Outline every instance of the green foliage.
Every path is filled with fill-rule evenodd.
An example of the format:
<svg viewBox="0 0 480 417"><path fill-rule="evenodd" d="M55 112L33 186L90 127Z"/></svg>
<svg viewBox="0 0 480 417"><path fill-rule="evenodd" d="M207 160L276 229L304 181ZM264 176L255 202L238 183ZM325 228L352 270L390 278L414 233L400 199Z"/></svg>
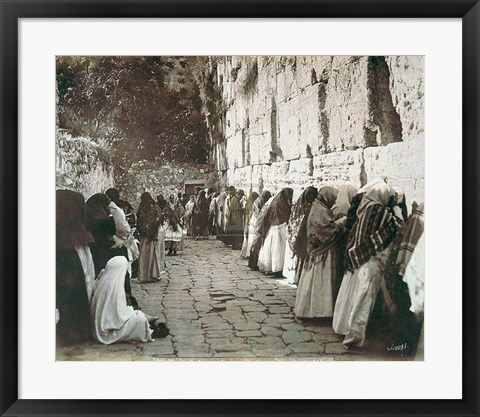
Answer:
<svg viewBox="0 0 480 417"><path fill-rule="evenodd" d="M190 93L185 88L178 92L170 88L165 81L170 71L176 70L175 58L151 57L57 57L57 79L58 109L57 114L59 127L66 129L74 136L87 136L94 139L105 138L114 146L116 162L127 163L140 159L165 161L169 160L188 161L199 163L206 163L208 156L208 143L204 116L200 113L201 107L198 88ZM176 59L183 73L189 70L189 58Z"/></svg>

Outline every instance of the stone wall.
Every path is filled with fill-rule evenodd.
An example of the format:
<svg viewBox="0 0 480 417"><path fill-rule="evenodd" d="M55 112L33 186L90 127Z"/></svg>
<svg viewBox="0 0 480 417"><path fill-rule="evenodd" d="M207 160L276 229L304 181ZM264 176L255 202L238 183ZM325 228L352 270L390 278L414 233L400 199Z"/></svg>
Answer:
<svg viewBox="0 0 480 417"><path fill-rule="evenodd" d="M56 170L63 172L73 181L72 189L83 194L86 199L98 192L103 192L114 185L113 170L110 157L110 151L108 145L96 142L88 138L80 137L73 137L67 133L63 132L57 133L56 150Z"/></svg>
<svg viewBox="0 0 480 417"><path fill-rule="evenodd" d="M209 62L222 103L218 113L208 121L212 129L221 130L220 140L213 144L220 177L224 183L247 189L268 189L275 192L286 186L293 187L296 197L306 185L337 185L348 181L359 187L375 176L385 175L390 183L405 188L408 201L424 199L424 86L423 57L409 56L348 56L260 57L215 57Z"/></svg>
<svg viewBox="0 0 480 417"><path fill-rule="evenodd" d="M150 192L155 199L157 195L161 194L166 198L169 194L181 192L183 195L185 182L191 180L203 180L206 187L218 187L217 177L215 172L211 167L185 163L174 163L162 164L146 161L138 161L127 167L117 166L115 171L116 185L120 192L121 196L132 204L135 209L138 207L141 194L145 191Z"/></svg>

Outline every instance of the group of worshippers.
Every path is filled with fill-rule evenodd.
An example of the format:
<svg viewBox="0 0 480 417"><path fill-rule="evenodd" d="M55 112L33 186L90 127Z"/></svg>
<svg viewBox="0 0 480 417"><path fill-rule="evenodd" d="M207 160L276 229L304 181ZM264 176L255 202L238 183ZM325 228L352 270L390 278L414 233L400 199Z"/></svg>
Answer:
<svg viewBox="0 0 480 417"><path fill-rule="evenodd" d="M424 283L424 217L423 204L414 202L409 216L403 190L388 184L386 178L376 178L357 191L351 184L343 184L337 188L325 186L318 189L312 186L307 187L293 204L293 189L285 188L273 196L268 190L259 194L251 193L245 206L245 226L241 256L248 259L249 268L282 278L297 286L294 312L296 317L302 320L333 318L333 328L336 333L343 335L345 348L360 347L366 342L367 334L376 322L382 322L383 337L386 344L403 355L414 354L423 323Z"/></svg>
<svg viewBox="0 0 480 417"><path fill-rule="evenodd" d="M132 263L138 261L138 278L142 281L150 281L159 276L164 265L160 253L165 251L165 242L170 235L175 244L167 243L175 249L177 232L174 199L162 210L148 193L143 193L136 218L129 203L121 199L117 189L112 188L103 193L94 194L86 202L82 194L72 190L68 177L62 176L57 180L56 203L56 306L57 340L64 345L83 343L93 338L104 345L124 341L137 341L146 342L167 336L170 330L156 317L150 316L141 310L131 291ZM136 237L140 237L140 247Z"/></svg>
<svg viewBox="0 0 480 417"><path fill-rule="evenodd" d="M185 216L187 228L187 235L197 240L208 239L210 234L215 234L213 217L213 213L211 208L212 202L218 195L213 188L208 188L204 189L198 188L196 194L190 196L188 201L185 206L186 213Z"/></svg>

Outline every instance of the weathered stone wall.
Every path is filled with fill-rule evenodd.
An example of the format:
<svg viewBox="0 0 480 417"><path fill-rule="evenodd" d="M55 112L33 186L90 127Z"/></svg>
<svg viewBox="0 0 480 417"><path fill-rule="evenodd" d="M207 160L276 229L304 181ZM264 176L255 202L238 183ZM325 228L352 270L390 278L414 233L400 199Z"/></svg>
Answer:
<svg viewBox="0 0 480 417"><path fill-rule="evenodd" d="M113 171L108 146L97 143L88 138L80 137L75 137L63 132L57 133L56 150L56 170L64 172L73 182L72 189L83 194L86 199L98 192L103 192L114 185Z"/></svg>
<svg viewBox="0 0 480 417"><path fill-rule="evenodd" d="M162 194L165 198L172 193L184 192L185 181L192 180L204 180L206 187L218 187L217 177L215 171L210 167L184 163L171 163L162 165L157 163L145 161L139 161L134 163L129 167L116 167L115 175L116 181L116 186L119 190L122 197L133 205L135 209L138 207L141 194L145 191L150 192L155 199L157 195Z"/></svg>
<svg viewBox="0 0 480 417"><path fill-rule="evenodd" d="M224 182L246 189L268 189L275 192L286 186L294 188L296 197L306 185L337 185L348 181L359 187L377 175L386 175L391 184L404 187L408 200L423 200L424 186L424 88L423 57L404 56L394 57L337 56L333 57L319 56L293 57L216 57L212 62L212 69L223 101L212 127L222 131L220 143L214 143L219 173Z"/></svg>

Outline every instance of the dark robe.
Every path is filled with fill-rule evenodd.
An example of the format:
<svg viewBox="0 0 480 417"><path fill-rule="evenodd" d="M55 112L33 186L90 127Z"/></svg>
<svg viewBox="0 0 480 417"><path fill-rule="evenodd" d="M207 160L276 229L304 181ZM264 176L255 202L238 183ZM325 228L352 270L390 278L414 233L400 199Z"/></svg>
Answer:
<svg viewBox="0 0 480 417"><path fill-rule="evenodd" d="M86 221L85 204L84 197L79 193L67 190L57 190L56 196L56 306L60 313L60 320L57 326L57 332L58 340L64 344L74 344L89 340L91 336L91 330L90 311L84 272L80 260L74 246L86 246L93 241L93 236L85 229Z"/></svg>
<svg viewBox="0 0 480 417"><path fill-rule="evenodd" d="M209 216L209 202L205 195L205 191L203 189L197 197L195 203L193 210L192 217L192 237L202 236L204 237L208 237L209 229L208 231L209 222L208 224Z"/></svg>
<svg viewBox="0 0 480 417"><path fill-rule="evenodd" d="M92 234L95 241L91 246L91 250L95 268L95 272L97 276L103 268L104 269L109 259L112 257L110 249L113 245L113 241L112 237L116 231L115 223L113 219L109 214L108 207L110 200L105 194L98 193L87 199L87 228Z"/></svg>

